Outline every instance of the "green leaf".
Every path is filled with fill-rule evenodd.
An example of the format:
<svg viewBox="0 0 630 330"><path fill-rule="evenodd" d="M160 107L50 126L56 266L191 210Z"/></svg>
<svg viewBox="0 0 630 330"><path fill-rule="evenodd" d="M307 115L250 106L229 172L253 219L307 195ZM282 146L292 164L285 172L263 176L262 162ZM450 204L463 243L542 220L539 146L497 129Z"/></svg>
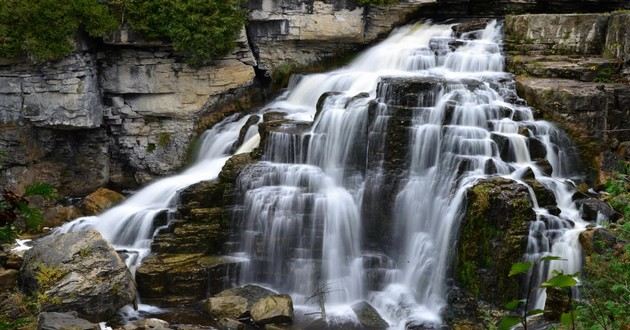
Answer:
<svg viewBox="0 0 630 330"><path fill-rule="evenodd" d="M502 318L498 324L498 330L509 330L513 327L521 323L521 318L517 316L506 316Z"/></svg>
<svg viewBox="0 0 630 330"><path fill-rule="evenodd" d="M520 300L516 299L507 303L504 307L508 310L515 310L519 307L521 303L525 302L524 298Z"/></svg>
<svg viewBox="0 0 630 330"><path fill-rule="evenodd" d="M528 317L529 316L538 315L544 313L544 310L540 309L533 309L535 310L531 310L527 312Z"/></svg>
<svg viewBox="0 0 630 330"><path fill-rule="evenodd" d="M567 260L557 256L545 256L540 259L540 261L550 261L563 260Z"/></svg>
<svg viewBox="0 0 630 330"><path fill-rule="evenodd" d="M560 319L561 324L568 327L572 326L573 323L574 311L569 311L571 312L563 313L561 314Z"/></svg>
<svg viewBox="0 0 630 330"><path fill-rule="evenodd" d="M561 273L557 275L546 281L542 283L541 287L546 288L552 287L553 288L567 288L572 287L577 285L577 280L571 275L567 275Z"/></svg>
<svg viewBox="0 0 630 330"><path fill-rule="evenodd" d="M530 262L520 262L513 264L510 271L508 276L512 277L513 276L528 272L532 266L533 264Z"/></svg>
<svg viewBox="0 0 630 330"><path fill-rule="evenodd" d="M40 196L49 199L54 199L56 196L56 191L54 187L49 184L45 183L38 182L30 185L26 187L24 195L25 197L32 196Z"/></svg>

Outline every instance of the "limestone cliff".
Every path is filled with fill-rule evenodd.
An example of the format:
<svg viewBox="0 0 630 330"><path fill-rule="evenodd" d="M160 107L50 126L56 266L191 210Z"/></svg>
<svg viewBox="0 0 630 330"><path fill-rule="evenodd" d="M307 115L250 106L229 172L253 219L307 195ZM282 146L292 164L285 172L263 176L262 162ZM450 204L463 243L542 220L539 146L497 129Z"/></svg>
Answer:
<svg viewBox="0 0 630 330"><path fill-rule="evenodd" d="M228 113L250 108L268 93L264 83L275 68L315 63L361 47L388 33L395 26L404 23L422 6L435 0L411 0L387 7L361 7L352 1L338 0L253 0L249 2L250 16L233 52L208 66L193 68L167 44L160 42L149 42L125 28L102 41L79 38L75 52L58 62L32 65L25 61L0 60L0 149L2 153L0 183L18 191L34 181L50 182L65 195L84 195L102 186L133 187L157 177L172 173L186 164L190 144L198 133Z"/></svg>
<svg viewBox="0 0 630 330"><path fill-rule="evenodd" d="M611 13L550 15L551 14L507 16L505 21L506 47L511 56L508 60L508 68L517 75L517 88L519 93L528 103L539 111L541 116L557 123L567 130L578 147L592 180L597 181L601 171L616 165L616 160L630 157L630 78L630 60L628 51L630 46L630 14L620 11Z"/></svg>

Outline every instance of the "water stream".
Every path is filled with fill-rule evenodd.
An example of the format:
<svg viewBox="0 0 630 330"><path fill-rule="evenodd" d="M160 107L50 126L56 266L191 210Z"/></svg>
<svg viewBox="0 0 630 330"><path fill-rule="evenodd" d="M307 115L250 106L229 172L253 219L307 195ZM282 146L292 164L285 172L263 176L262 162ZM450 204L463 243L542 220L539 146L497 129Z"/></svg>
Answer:
<svg viewBox="0 0 630 330"><path fill-rule="evenodd" d="M541 278L553 269L579 271L581 255L577 235L586 225L571 198L574 190L570 180L574 176L566 138L551 123L534 120L532 112L516 95L513 77L504 71L500 26L494 21L484 29L455 37L450 24L415 24L395 30L387 39L363 53L347 66L331 72L293 78L289 90L259 112L283 112L287 121L265 139L263 160L246 168L237 180L241 199L233 222L238 229L229 252L245 260L239 283L261 283L292 295L298 308L308 311L317 309L316 301L309 299L318 288L326 287L326 305L329 318L352 318L349 306L356 301L369 300L395 329L411 324L439 324L446 304L447 284L457 232L465 207L465 191L481 178L500 175L524 183L523 176L530 168L538 181L554 193L561 213L554 215L537 204L532 190L537 221L532 222L527 251L523 251L523 258L534 259L548 253L566 258L536 270ZM149 185L118 206L98 216L78 219L60 228L61 232L95 228L117 248L134 255L126 260L132 272L149 252L157 215L174 208L179 190L197 182L216 178L249 116L231 117L206 132L198 159L188 170ZM250 152L260 140L254 127L237 152ZM389 149L395 132L405 142L402 157L393 157ZM543 146L545 163L532 158L532 145ZM545 293L537 291L533 307L544 307ZM315 108L324 92L330 96L321 100L319 112ZM383 222L387 220L387 231L378 234ZM551 173L544 168L547 163L552 167Z"/></svg>

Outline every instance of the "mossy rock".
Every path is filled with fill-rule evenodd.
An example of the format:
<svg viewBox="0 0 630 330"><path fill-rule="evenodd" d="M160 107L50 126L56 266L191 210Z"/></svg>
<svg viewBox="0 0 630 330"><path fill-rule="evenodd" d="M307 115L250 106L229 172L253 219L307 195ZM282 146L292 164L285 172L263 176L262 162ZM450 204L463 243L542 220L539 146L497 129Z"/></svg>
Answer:
<svg viewBox="0 0 630 330"><path fill-rule="evenodd" d="M461 226L459 239L457 245L457 256L455 273L457 281L463 288L474 296L494 304L500 305L520 296L519 278L508 276L512 264L521 261L526 250L530 222L536 219L531 199L527 187L514 181L499 177L480 181L467 192L467 209Z"/></svg>

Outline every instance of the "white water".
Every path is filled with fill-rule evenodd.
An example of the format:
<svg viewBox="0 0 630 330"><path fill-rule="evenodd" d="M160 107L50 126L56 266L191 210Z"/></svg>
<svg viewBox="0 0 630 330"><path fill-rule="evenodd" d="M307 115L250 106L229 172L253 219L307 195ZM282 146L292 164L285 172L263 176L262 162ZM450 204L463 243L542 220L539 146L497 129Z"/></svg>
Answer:
<svg viewBox="0 0 630 330"><path fill-rule="evenodd" d="M178 175L159 180L145 187L119 205L97 216L79 218L57 229L59 233L91 229L95 229L118 250L126 251L128 256L126 263L133 274L142 261L150 252L150 247L154 233L157 229L154 221L157 215L167 213L174 208L179 191L195 183L216 178L229 156L229 150L238 137L240 127L247 121L247 115L239 120L233 116L204 133L197 160L192 166Z"/></svg>
<svg viewBox="0 0 630 330"><path fill-rule="evenodd" d="M531 259L549 253L568 259L537 270L541 278L553 268L573 272L580 269L581 253L576 235L585 225L571 198L574 189L565 178L573 176L560 134L551 124L534 120L530 109L516 101L512 77L503 72L499 27L493 22L484 30L453 39L450 25L414 25L398 29L387 39L364 53L348 66L332 72L301 77L287 92L262 110L286 112L291 120L313 122L309 129L300 129L298 123L286 123L292 130L271 133L264 147L264 161L250 167L238 178L242 196L241 211L235 221L241 231L233 254L248 260L240 273L242 283L260 282L283 292L290 292L300 308L312 309L316 302L309 299L316 287L323 285L330 291L326 299L329 319L348 319L349 305L359 300L369 300L394 328L404 328L406 324L439 323L446 303L448 269L451 264L455 238L464 207L464 192L478 180L494 174L519 180L527 168L531 168L537 180L554 192L561 214L555 217L536 204L537 221L533 222L527 251L522 256ZM96 217L81 218L60 228L61 232L95 228L118 249L133 253L127 262L133 271L150 251L150 244L156 228L155 216L174 207L179 190L197 182L216 178L247 117L229 119L205 133L199 157L193 166L180 174L151 184L120 205ZM380 205L381 186L389 183L385 168L389 121L397 110L387 102L396 91L388 88L382 77L418 79L434 77L431 89L413 91L409 132L409 152L391 209L386 209L395 240L389 247L366 241L367 210L384 209L386 205ZM543 144L554 174L548 176L530 157L527 137L518 133L525 129ZM375 288L368 283L366 265L370 259L384 272ZM247 139L237 152L248 152L258 145L260 138L251 128ZM331 91L340 92L325 99L320 115L315 118L315 107L321 95ZM535 296L536 308L544 304L544 291ZM458 47L452 50L448 44L455 41ZM502 150L498 141L508 141ZM494 170L486 171L491 162Z"/></svg>

